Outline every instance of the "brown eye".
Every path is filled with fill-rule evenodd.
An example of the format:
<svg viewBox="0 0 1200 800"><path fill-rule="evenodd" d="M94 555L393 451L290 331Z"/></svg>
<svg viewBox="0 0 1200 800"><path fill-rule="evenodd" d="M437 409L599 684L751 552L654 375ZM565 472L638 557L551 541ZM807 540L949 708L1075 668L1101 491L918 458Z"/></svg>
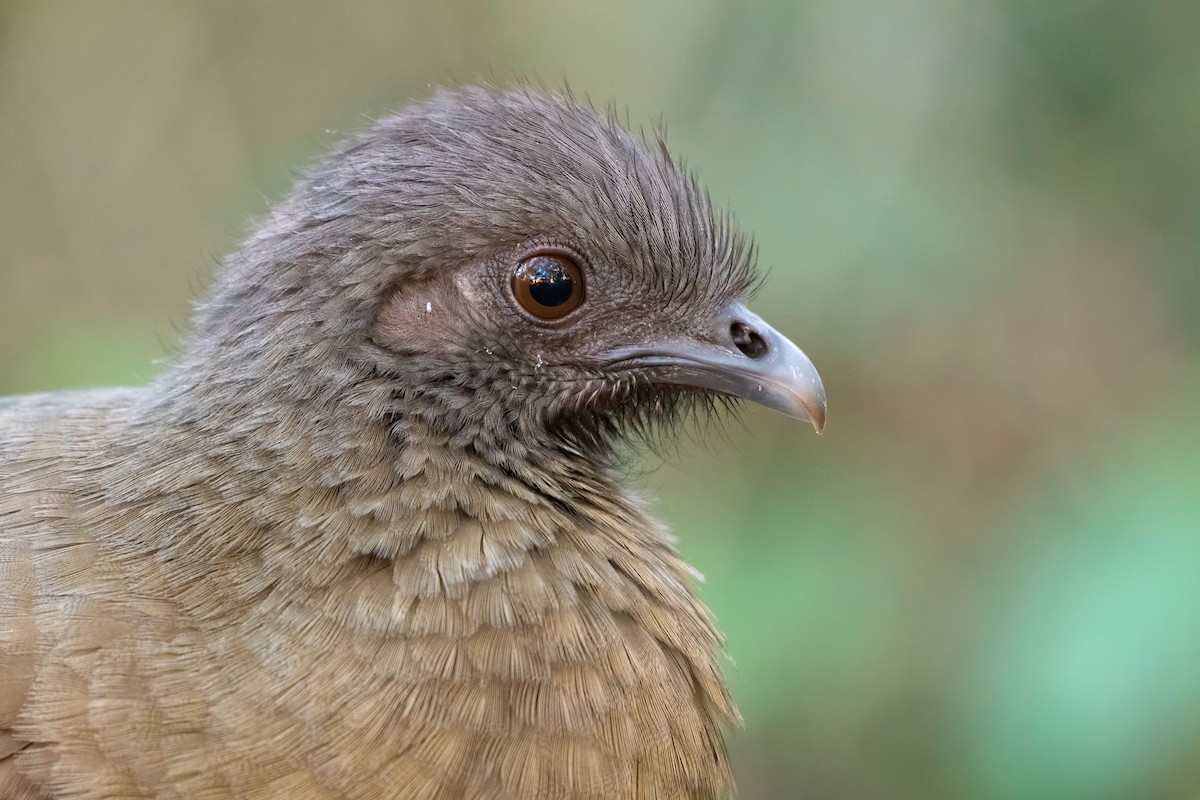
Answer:
<svg viewBox="0 0 1200 800"><path fill-rule="evenodd" d="M525 311L543 320L556 320L576 309L582 302L584 294L583 274L578 265L566 256L542 253L529 257L518 264L513 277L513 292L518 302Z"/></svg>

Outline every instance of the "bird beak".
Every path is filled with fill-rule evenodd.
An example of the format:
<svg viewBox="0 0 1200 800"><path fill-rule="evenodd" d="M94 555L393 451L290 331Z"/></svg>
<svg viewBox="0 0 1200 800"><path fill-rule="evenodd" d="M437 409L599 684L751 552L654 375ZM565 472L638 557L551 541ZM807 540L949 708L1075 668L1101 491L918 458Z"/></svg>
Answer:
<svg viewBox="0 0 1200 800"><path fill-rule="evenodd" d="M826 399L822 381L810 359L793 343L740 303L732 303L719 315L710 337L674 339L615 349L607 354L611 366L642 371L658 382L699 388L749 400L803 421L810 422L818 433L822 432L826 417Z"/></svg>

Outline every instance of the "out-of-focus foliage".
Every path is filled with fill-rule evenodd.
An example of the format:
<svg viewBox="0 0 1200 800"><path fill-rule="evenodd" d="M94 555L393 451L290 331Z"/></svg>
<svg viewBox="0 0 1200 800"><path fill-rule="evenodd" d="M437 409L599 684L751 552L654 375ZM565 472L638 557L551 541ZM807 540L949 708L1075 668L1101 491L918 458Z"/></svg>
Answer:
<svg viewBox="0 0 1200 800"><path fill-rule="evenodd" d="M612 3L510 2L55 2L31 0L0 6L0 392L147 380L176 348L191 302L244 231L339 134L446 83L533 77L627 109L633 125L667 124L668 137L756 238L770 278L755 307L807 349L825 376L831 408L825 437L754 408L725 441L694 449L644 479L709 581L704 590L730 639L732 682L748 723L734 743L742 797L1103 798L1200 796L1200 225L1200 5L1191 0L959 0Z"/></svg>

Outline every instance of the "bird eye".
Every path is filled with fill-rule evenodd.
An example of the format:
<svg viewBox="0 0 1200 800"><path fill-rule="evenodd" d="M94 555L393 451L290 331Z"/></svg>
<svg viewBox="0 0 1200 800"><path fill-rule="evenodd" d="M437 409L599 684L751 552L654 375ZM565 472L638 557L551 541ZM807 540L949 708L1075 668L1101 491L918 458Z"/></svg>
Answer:
<svg viewBox="0 0 1200 800"><path fill-rule="evenodd" d="M542 320L556 320L570 313L582 303L584 292L584 283L582 271L574 261L563 255L540 253L527 258L519 263L514 273L512 287L515 298L524 310Z"/></svg>

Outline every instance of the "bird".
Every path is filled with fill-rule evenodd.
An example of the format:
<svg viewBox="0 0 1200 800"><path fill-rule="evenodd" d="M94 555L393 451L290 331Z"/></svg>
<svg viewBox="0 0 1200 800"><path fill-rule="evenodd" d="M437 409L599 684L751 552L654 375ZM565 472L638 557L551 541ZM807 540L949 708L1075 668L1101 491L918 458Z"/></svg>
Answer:
<svg viewBox="0 0 1200 800"><path fill-rule="evenodd" d="M615 113L556 90L493 86L444 89L370 125L300 175L294 188L224 264L176 356L148 385L17 396L0 401L0 798L367 798L515 800L725 798L735 792L725 740L740 719L722 673L722 634L695 592L699 578L628 478L627 455L660 431L744 400L823 427L827 411L823 384L809 357L746 306L758 280L752 245L657 134L629 133Z"/></svg>

